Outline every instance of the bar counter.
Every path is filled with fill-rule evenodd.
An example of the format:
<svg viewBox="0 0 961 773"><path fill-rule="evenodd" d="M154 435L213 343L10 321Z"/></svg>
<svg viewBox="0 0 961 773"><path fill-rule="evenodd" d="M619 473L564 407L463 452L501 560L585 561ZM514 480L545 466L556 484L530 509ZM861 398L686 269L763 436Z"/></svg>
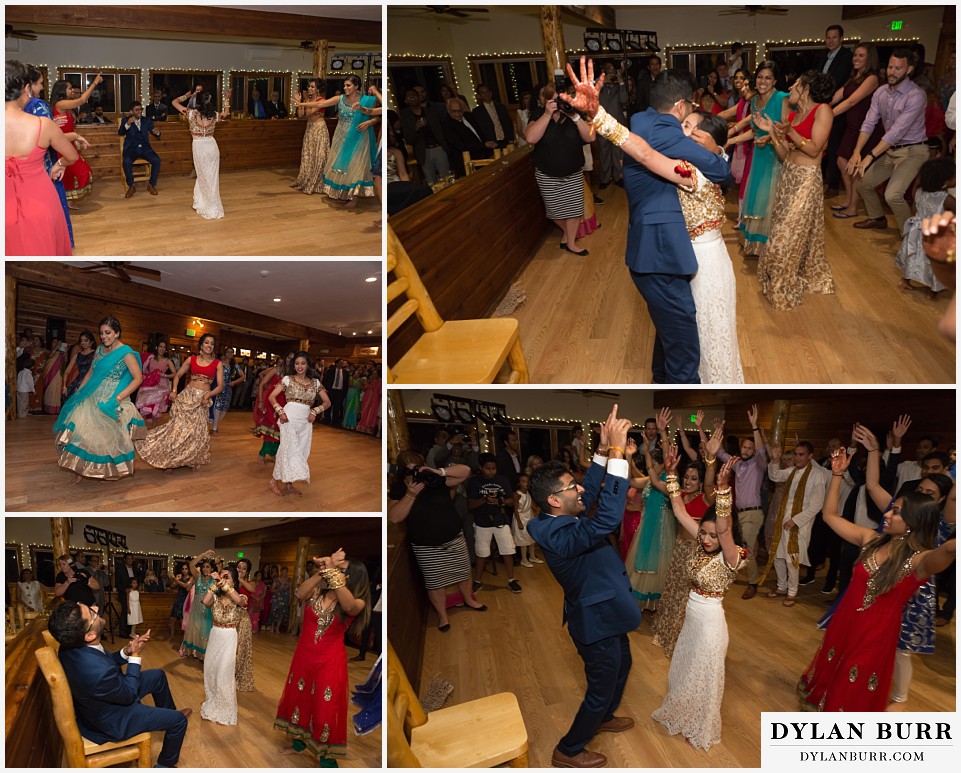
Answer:
<svg viewBox="0 0 961 773"><path fill-rule="evenodd" d="M411 258L440 316L446 320L488 317L540 245L552 224L546 217L543 202L535 181L531 146L526 146L503 157L408 208L390 217L389 223ZM423 332L416 318L411 318L392 336L388 349L388 360L392 365L407 351ZM391 313L404 299L398 299L388 308Z"/></svg>

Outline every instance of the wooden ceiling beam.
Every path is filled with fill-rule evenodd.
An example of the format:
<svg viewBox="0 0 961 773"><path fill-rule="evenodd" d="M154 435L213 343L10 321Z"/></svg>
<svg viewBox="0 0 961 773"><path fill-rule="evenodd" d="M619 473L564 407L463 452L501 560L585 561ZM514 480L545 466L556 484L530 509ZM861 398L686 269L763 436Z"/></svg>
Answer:
<svg viewBox="0 0 961 773"><path fill-rule="evenodd" d="M256 330L288 340L308 339L313 343L331 346L343 345L343 337L329 332L169 291L159 286L154 287L138 283L125 283L111 276L96 272L87 272L63 263L37 261L33 262L9 262L5 264L6 275L15 276L19 283L53 290L59 293L101 298L105 301L140 307L144 306L145 290L148 295L151 308L159 312L205 319L216 322L223 327ZM379 345L380 337L357 336L351 337L354 342L366 345Z"/></svg>
<svg viewBox="0 0 961 773"><path fill-rule="evenodd" d="M379 540L381 535L381 520L373 517L342 517L322 516L313 518L306 518L242 532L238 532L216 537L214 543L216 548L240 547L250 545L296 540L301 537L309 537L319 539L325 539L339 535L366 534Z"/></svg>
<svg viewBox="0 0 961 773"><path fill-rule="evenodd" d="M202 31L213 37L248 37L255 40L284 39L295 41L319 39L377 47L381 44L381 24L375 21L319 17L306 15L196 6L54 6L34 4L5 6L5 23L17 26L66 26L84 29L134 30L163 33L194 32Z"/></svg>

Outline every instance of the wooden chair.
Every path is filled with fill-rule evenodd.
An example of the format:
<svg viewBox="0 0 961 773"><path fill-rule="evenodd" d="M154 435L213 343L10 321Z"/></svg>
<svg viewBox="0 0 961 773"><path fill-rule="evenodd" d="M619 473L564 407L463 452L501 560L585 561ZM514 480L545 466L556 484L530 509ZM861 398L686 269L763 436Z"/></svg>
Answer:
<svg viewBox="0 0 961 773"><path fill-rule="evenodd" d="M513 693L500 693L425 714L393 649L388 641L387 767L483 768L508 763L509 767L528 767L528 736L516 697Z"/></svg>
<svg viewBox="0 0 961 773"><path fill-rule="evenodd" d="M139 182L148 182L152 173L152 165L145 159L137 158L133 162L132 178L135 184ZM120 136L120 174L124 192L125 194L128 188L123 170L123 149L124 139Z"/></svg>
<svg viewBox="0 0 961 773"><path fill-rule="evenodd" d="M499 149L494 149L495 156L488 159L479 159L475 160L471 158L468 151L463 151L463 157L465 172L465 176L468 176L478 169L479 169L494 163L498 160L500 153Z"/></svg>
<svg viewBox="0 0 961 773"><path fill-rule="evenodd" d="M52 647L44 647L37 650L35 654L50 690L55 721L63 742L68 767L80 768L87 767L107 767L124 762L137 761L137 767L151 767L150 733L142 733L122 741L97 744L82 737L76 721L71 691L57 653Z"/></svg>
<svg viewBox="0 0 961 773"><path fill-rule="evenodd" d="M387 327L388 339L409 318L415 314L425 333L388 371L388 383L493 383L506 361L511 368L508 383L529 383L529 374L519 337L519 323L514 318L502 318L446 321L441 318L404 247L388 224L388 271L394 272L396 278L387 288L388 303L402 295L406 295L406 301L389 317Z"/></svg>
<svg viewBox="0 0 961 773"><path fill-rule="evenodd" d="M47 647L53 649L55 653L59 653L60 644L47 629L43 629L41 632Z"/></svg>

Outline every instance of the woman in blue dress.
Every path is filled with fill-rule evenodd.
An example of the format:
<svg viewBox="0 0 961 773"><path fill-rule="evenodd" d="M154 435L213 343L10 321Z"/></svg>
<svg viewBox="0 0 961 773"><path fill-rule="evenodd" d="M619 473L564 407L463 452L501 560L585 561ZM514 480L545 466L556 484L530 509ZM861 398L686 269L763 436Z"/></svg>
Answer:
<svg viewBox="0 0 961 773"><path fill-rule="evenodd" d="M361 96L361 79L355 75L349 75L344 83L344 92L337 103L338 121L332 142L323 179L323 190L330 198L346 201L349 208L355 206L358 197L371 197L375 195L371 170L378 151L374 127L379 119L366 117L360 108L375 108L378 103L377 98L371 95Z"/></svg>
<svg viewBox="0 0 961 773"><path fill-rule="evenodd" d="M116 318L109 316L100 321L99 330L102 344L94 356L92 366L74 394L63 406L53 429L59 457L59 466L76 474L73 483L80 483L84 477L106 480L115 480L134 473L134 440L146 435L145 423L129 397L143 381L138 354L120 340L121 324Z"/></svg>
<svg viewBox="0 0 961 773"><path fill-rule="evenodd" d="M39 69L31 65L26 65L30 89L33 96L22 110L27 113L56 120L48 103L37 96L43 89L43 75ZM62 180L64 167L57 165L58 153L50 146L44 156L44 168L49 175L56 166L52 180L59 199L63 208L72 247L74 246L74 241L65 188ZM78 135L71 137L68 134L67 139L77 140L85 148L90 146L86 140Z"/></svg>
<svg viewBox="0 0 961 773"><path fill-rule="evenodd" d="M95 336L90 331L83 331L78 338L78 342L74 347L71 354L71 358L65 371L65 379L76 367L77 375L69 384L65 383L63 389L64 401L72 396L80 386L92 364L96 348Z"/></svg>
<svg viewBox="0 0 961 773"><path fill-rule="evenodd" d="M242 369L234 364L234 351L233 347L226 347L220 360L223 364L225 385L223 390L215 398L211 409L213 426L211 431L215 434L219 432L219 425L230 408L233 387L245 380L245 375Z"/></svg>
<svg viewBox="0 0 961 773"><path fill-rule="evenodd" d="M744 241L743 250L745 256L759 256L767 242L770 229L771 208L780 175L781 165L769 134L758 127L754 119L759 114L763 114L775 124L786 120L787 93L776 89L775 85L778 75L777 65L771 61L761 61L755 73L756 94L751 102L750 123L755 145L748 179L743 201L740 228Z"/></svg>

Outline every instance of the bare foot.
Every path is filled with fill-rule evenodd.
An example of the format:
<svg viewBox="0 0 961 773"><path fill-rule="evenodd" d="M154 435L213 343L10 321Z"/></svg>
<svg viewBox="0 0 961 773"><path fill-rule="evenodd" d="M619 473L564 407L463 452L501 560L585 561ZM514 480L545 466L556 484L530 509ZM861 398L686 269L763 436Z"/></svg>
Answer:
<svg viewBox="0 0 961 773"><path fill-rule="evenodd" d="M352 198L347 201L347 202L345 206L347 209L355 209L357 205L357 200L356 198Z"/></svg>
<svg viewBox="0 0 961 773"><path fill-rule="evenodd" d="M265 457L261 456L259 457L258 458L258 463L261 465L265 465L266 461Z"/></svg>
<svg viewBox="0 0 961 773"><path fill-rule="evenodd" d="M285 494L281 490L278 483L275 479L271 479L268 485L269 490L276 495L281 497Z"/></svg>
<svg viewBox="0 0 961 773"><path fill-rule="evenodd" d="M901 289L908 290L912 290L913 288L909 280L905 278L901 278L899 281L898 286Z"/></svg>
<svg viewBox="0 0 961 773"><path fill-rule="evenodd" d="M172 468L168 468L164 470L166 476L167 475L171 475L173 474L173 470Z"/></svg>
<svg viewBox="0 0 961 773"><path fill-rule="evenodd" d="M192 467L193 474L196 474L200 472L200 467L198 466Z"/></svg>
<svg viewBox="0 0 961 773"><path fill-rule="evenodd" d="M926 293L927 300L937 300L939 295L939 291L935 291L932 289L928 289Z"/></svg>
<svg viewBox="0 0 961 773"><path fill-rule="evenodd" d="M83 477L75 474L75 478L71 481L71 485L76 485L80 484L83 480Z"/></svg>
<svg viewBox="0 0 961 773"><path fill-rule="evenodd" d="M283 756L302 753L288 746L284 746L286 747L282 747L278 750L278 754Z"/></svg>

